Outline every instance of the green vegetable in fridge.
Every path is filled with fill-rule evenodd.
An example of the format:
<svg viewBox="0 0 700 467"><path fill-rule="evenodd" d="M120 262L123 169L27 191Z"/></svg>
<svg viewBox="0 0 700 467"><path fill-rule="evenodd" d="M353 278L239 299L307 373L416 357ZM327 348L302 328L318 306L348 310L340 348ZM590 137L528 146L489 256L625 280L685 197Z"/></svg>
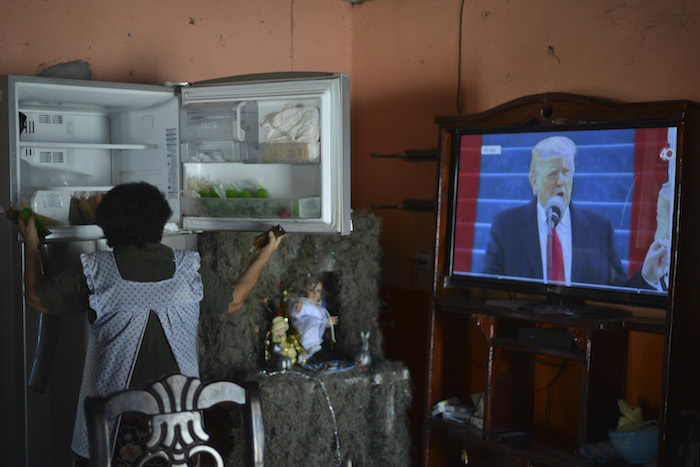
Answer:
<svg viewBox="0 0 700 467"><path fill-rule="evenodd" d="M38 234L40 238L44 238L52 233L51 231L43 225L43 224L37 217L35 223ZM19 214L20 218L26 222L30 217L33 213L31 209L25 207L21 209Z"/></svg>
<svg viewBox="0 0 700 467"><path fill-rule="evenodd" d="M267 191L263 186L258 183L258 188L255 194L255 197L258 198L269 198L269 195Z"/></svg>
<svg viewBox="0 0 700 467"><path fill-rule="evenodd" d="M210 187L209 189L198 190L201 197L205 197L216 198L220 197L216 190L215 191L214 187Z"/></svg>

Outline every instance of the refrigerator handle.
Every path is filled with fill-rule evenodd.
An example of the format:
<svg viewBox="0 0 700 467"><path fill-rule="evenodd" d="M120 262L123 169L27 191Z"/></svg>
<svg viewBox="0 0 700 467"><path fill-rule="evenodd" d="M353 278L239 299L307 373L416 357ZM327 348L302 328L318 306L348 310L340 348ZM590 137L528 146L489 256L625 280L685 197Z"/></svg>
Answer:
<svg viewBox="0 0 700 467"><path fill-rule="evenodd" d="M29 379L28 386L30 389L38 393L43 394L46 390L56 350L58 336L60 325L60 315L53 315L41 314L40 319L35 355ZM39 249L42 270L42 274L47 278L46 259L46 243L41 243Z"/></svg>
<svg viewBox="0 0 700 467"><path fill-rule="evenodd" d="M37 340L35 355L28 383L28 387L35 392L42 394L46 391L55 353L60 323L60 316L56 315L41 314L39 324L39 332Z"/></svg>
<svg viewBox="0 0 700 467"><path fill-rule="evenodd" d="M233 106L232 130L233 138L234 142L243 142L246 140L245 135L245 131L242 126L242 112L245 102L239 102Z"/></svg>

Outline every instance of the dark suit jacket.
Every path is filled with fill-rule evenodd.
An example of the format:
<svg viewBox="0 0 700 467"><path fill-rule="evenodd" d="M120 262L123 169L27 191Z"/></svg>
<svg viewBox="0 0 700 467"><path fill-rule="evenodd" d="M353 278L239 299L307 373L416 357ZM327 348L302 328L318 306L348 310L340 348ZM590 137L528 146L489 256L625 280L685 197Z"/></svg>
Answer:
<svg viewBox="0 0 700 467"><path fill-rule="evenodd" d="M491 274L538 279L543 280L542 261L537 222L536 199L534 199L526 205L505 210L497 215L492 225L490 241L486 253L484 273ZM591 211L576 207L572 202L569 207L571 215L572 239L572 262L571 281L580 283L631 286L623 268L613 242L613 229L608 219ZM635 287L644 287L635 280Z"/></svg>

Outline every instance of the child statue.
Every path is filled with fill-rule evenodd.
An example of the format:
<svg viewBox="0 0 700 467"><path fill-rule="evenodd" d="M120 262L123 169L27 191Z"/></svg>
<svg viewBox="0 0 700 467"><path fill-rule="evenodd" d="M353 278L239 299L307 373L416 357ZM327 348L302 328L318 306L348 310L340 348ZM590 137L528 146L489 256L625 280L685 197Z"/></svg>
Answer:
<svg viewBox="0 0 700 467"><path fill-rule="evenodd" d="M323 348L323 339L326 329L330 327L332 342L335 342L334 326L338 324L338 316L332 316L324 306L322 301L323 291L323 283L318 277L312 277L306 282L305 287L306 296L290 301L289 308L289 317L292 325L298 330L301 344L309 359ZM319 359L319 353L314 361Z"/></svg>

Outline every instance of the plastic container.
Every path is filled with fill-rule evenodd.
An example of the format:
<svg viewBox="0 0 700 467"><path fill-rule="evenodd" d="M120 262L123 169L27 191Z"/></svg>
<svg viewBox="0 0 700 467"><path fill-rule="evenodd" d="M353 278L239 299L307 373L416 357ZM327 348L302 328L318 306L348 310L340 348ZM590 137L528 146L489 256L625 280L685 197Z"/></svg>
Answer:
<svg viewBox="0 0 700 467"><path fill-rule="evenodd" d="M610 439L617 453L630 464L642 464L657 461L659 439L658 441L659 431L658 426L649 427L651 428L635 431L609 431Z"/></svg>
<svg viewBox="0 0 700 467"><path fill-rule="evenodd" d="M307 219L320 217L320 197L315 197L296 199L247 198L227 198L205 197L200 198L182 197L183 207L183 212L186 216L203 217L246 218L267 219L290 218Z"/></svg>

